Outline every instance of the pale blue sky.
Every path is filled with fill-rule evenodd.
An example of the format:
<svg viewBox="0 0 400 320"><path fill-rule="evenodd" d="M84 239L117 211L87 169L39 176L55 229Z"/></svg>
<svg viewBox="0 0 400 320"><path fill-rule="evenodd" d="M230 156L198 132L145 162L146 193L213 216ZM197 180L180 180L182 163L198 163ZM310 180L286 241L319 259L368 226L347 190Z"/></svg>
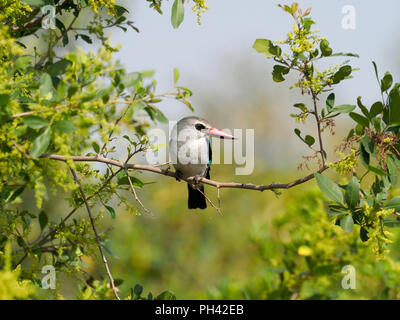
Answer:
<svg viewBox="0 0 400 320"><path fill-rule="evenodd" d="M112 39L114 43L119 43L123 46L117 56L129 71L155 69L160 93L172 87L172 71L174 67L179 68L181 76L179 84L192 89L194 93L192 99L197 115L204 116L222 128L256 128L256 157L264 157L266 166L273 167L299 163L302 155L307 152L293 133L294 127L299 127L288 114L294 111L291 106L302 98L296 90L287 90L291 83L274 83L271 79L272 63L251 48L256 38L283 39L292 26L292 18L277 7L278 3L291 3L291 1L244 0L206 0L210 10L204 14L201 26L197 25L196 18L189 5L185 5L185 20L177 31L170 24L170 12L173 1L163 1L164 14L160 15L149 8L144 0L126 2L131 12L130 18L140 30L140 34L130 30L125 33L114 29ZM312 18L317 21L322 36L328 37L335 52L351 52L360 54L360 58L352 61L352 66L360 68L353 79L344 82L336 88L336 104L356 103L356 97L362 95L364 103L370 105L380 97L371 61L376 60L381 74L389 70L399 82L400 60L397 53L400 42L398 38L400 2L396 0L375 1L371 0L299 0L301 8L312 6ZM192 113L177 101L162 102L159 106L169 119L175 120ZM342 7L350 4L356 8L356 30L344 30L341 23L343 18ZM268 105L255 108L256 96L262 95L269 101ZM244 114L230 108L233 103L241 103L248 112ZM301 131L315 134L315 128L311 124ZM338 130L343 137L347 134L340 129L341 119ZM253 124L260 119L265 119L265 123Z"/></svg>
<svg viewBox="0 0 400 320"><path fill-rule="evenodd" d="M226 58L240 57L244 60L251 60L268 75L265 79L269 86L281 86L271 82L269 76L271 64L251 48L255 38L282 39L292 24L289 16L277 7L277 3L288 3L292 1L242 0L207 0L210 10L203 15L203 26L198 26L194 15L187 3L185 20L177 31L170 25L170 11L173 1L163 1L164 14L160 16L148 7L146 1L129 2L132 18L141 31L137 35L133 30L126 33L114 33L114 42L122 43L123 47L118 56L129 70L155 69L161 90L169 88L172 82L172 67L178 67L181 72L181 83L190 87L198 94L207 94L207 87L229 92L229 82L220 66ZM360 54L361 58L353 63L362 69L356 74L355 79L346 83L341 89L343 97L354 97L354 91L372 101L375 97L376 85L371 63L372 59L376 60L381 71L392 70L394 73L399 70L399 60L396 53L399 43L397 33L400 23L398 17L400 2L396 0L387 0L379 2L371 0L335 0L327 1L315 0L313 1L299 1L301 7L313 6L313 18L318 21L318 27L323 35L328 37L335 51L350 51ZM344 5L353 5L356 9L356 30L344 30L341 26L342 15L341 10ZM260 83L262 87L266 84Z"/></svg>

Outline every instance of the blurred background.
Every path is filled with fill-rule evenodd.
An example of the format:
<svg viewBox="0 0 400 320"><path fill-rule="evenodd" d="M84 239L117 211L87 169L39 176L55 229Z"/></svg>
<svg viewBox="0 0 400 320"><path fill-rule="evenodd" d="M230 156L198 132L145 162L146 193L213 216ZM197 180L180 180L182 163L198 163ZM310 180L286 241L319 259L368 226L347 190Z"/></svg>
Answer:
<svg viewBox="0 0 400 320"><path fill-rule="evenodd" d="M172 1L163 3L164 15L159 15L149 8L145 1L124 1L140 33L113 30L112 42L123 46L116 56L129 71L154 70L160 93L173 87L173 67L180 69L179 84L191 89L194 94L191 100L195 109L194 114L208 119L215 126L221 128L250 128L255 130L255 170L250 176L235 176L235 165L213 165L211 172L212 179L223 181L237 181L257 183L287 182L309 174L309 170L296 170L308 151L293 133L294 128L303 127L288 115L293 112L293 104L307 99L297 90L288 90L297 78L293 76L283 83L274 83L271 76L272 63L251 48L256 38L281 40L292 27L292 18L277 7L278 3L290 3L290 1L270 1L208 0L209 11L203 14L201 27L197 24L195 14L186 5L185 20L178 30L174 30L170 23L170 9ZM188 211L186 185L158 175L140 174L142 180L155 183L140 190L138 195L153 214L135 215L119 208L116 220L105 218L103 229L111 228L108 246L111 251L110 264L115 277L125 279L120 289L125 293L137 283L143 285L145 294L149 291L156 293L167 289L175 293L178 299L225 298L264 298L261 287L268 288L270 278L279 273L280 259L284 259L284 251L279 248L288 236L288 231L280 231L277 221L302 206L305 197L316 188L314 181L284 192L278 197L271 193L229 189L221 190L222 217L210 206L205 210ZM336 90L336 104L356 104L356 96L362 96L364 104L369 105L378 99L380 93L371 62L376 60L381 74L389 70L398 79L400 66L398 30L400 25L398 17L400 5L397 0L374 1L370 0L300 1L300 8L312 7L312 15L322 36L326 36L335 52L350 52L360 54L360 59L352 59L351 66L360 68L351 80L343 82ZM375 266L381 270L365 272L361 288L351 294L340 289L340 280L334 282L331 275L326 275L332 284L328 286L333 298L349 295L358 298L374 296L368 288L372 283L387 288L384 267ZM334 147L347 135L349 124L338 118L335 135L324 132L330 162L336 158ZM159 107L171 121L192 114L188 108L176 101L165 101ZM356 9L356 29L342 28L342 8L350 4ZM86 258L88 273L103 274L101 262ZM75 293L75 286L66 278L62 289L68 298ZM292 223L296 229L307 223L306 217L293 215ZM206 187L206 192L212 200L217 200L216 189ZM60 204L46 203L47 211L60 211ZM310 121L305 130L315 134L315 129ZM318 214L321 210L312 206L305 209ZM372 254L368 259L371 268L375 268ZM132 199L132 206L138 205Z"/></svg>

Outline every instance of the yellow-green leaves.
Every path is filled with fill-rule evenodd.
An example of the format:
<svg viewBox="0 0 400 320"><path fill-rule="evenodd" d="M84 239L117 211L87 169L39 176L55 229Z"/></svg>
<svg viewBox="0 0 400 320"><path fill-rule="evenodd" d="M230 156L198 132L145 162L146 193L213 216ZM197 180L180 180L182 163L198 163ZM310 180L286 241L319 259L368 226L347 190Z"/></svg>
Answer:
<svg viewBox="0 0 400 320"><path fill-rule="evenodd" d="M51 77L48 73L44 73L41 77L39 82L40 86L39 88L40 90L40 95L42 98L46 98L46 95L51 91L52 87L52 81Z"/></svg>
<svg viewBox="0 0 400 320"><path fill-rule="evenodd" d="M354 208L358 205L360 198L360 188L357 177L352 177L346 188L345 199L345 200L347 204L350 208Z"/></svg>
<svg viewBox="0 0 400 320"><path fill-rule="evenodd" d="M74 132L75 128L74 124L71 121L67 120L58 120L60 121L56 121L53 125L53 128L61 133L70 133Z"/></svg>
<svg viewBox="0 0 400 320"><path fill-rule="evenodd" d="M297 128L295 129L294 130L295 134L306 144L310 147L315 143L315 138L309 135L307 135L303 138L299 129Z"/></svg>
<svg viewBox="0 0 400 320"><path fill-rule="evenodd" d="M393 79L392 75L388 72L386 72L386 73L381 81L381 91L383 92L387 91L391 87L393 83Z"/></svg>
<svg viewBox="0 0 400 320"><path fill-rule="evenodd" d="M321 55L326 57L332 55L332 48L329 47L329 41L327 40L322 40L320 43Z"/></svg>
<svg viewBox="0 0 400 320"><path fill-rule="evenodd" d="M384 207L386 209L393 209L397 212L400 212L400 196L398 196L393 198L386 203Z"/></svg>
<svg viewBox="0 0 400 320"><path fill-rule="evenodd" d="M278 46L273 44L271 40L265 39L258 39L254 42L253 47L258 53L262 53L268 58L281 55L281 48Z"/></svg>
<svg viewBox="0 0 400 320"><path fill-rule="evenodd" d="M49 126L46 130L35 139L33 144L32 149L30 152L30 156L33 158L37 158L47 150L51 140L51 134Z"/></svg>
<svg viewBox="0 0 400 320"><path fill-rule="evenodd" d="M184 19L184 8L183 1L181 0L175 0L172 7L171 17L171 21L173 28L177 29L183 21Z"/></svg>
<svg viewBox="0 0 400 320"><path fill-rule="evenodd" d="M334 107L335 99L335 95L336 94L332 93L327 97L326 103L326 107L328 112L331 112Z"/></svg>
<svg viewBox="0 0 400 320"><path fill-rule="evenodd" d="M351 75L352 71L352 67L348 65L344 65L346 66L343 66L336 72L332 78L333 82L333 84L337 84Z"/></svg>
<svg viewBox="0 0 400 320"><path fill-rule="evenodd" d="M288 74L290 70L288 67L283 66L279 65L275 65L273 68L273 73L272 71L273 79L276 82L281 82L285 80L283 76L284 75Z"/></svg>
<svg viewBox="0 0 400 320"><path fill-rule="evenodd" d="M174 83L176 86L177 81L178 82L180 75L179 70L176 68L175 67L173 71L174 75Z"/></svg>
<svg viewBox="0 0 400 320"><path fill-rule="evenodd" d="M49 125L47 124L49 124L47 120L39 116L32 115L28 115L28 116L23 117L23 123L29 127L33 129L39 129Z"/></svg>
<svg viewBox="0 0 400 320"><path fill-rule="evenodd" d="M41 230L42 230L47 226L48 222L48 217L45 211L41 211L39 214L39 217L38 217Z"/></svg>
<svg viewBox="0 0 400 320"><path fill-rule="evenodd" d="M316 173L314 175L318 185L320 189L327 197L336 202L342 205L344 201L342 192L337 184L322 174Z"/></svg>
<svg viewBox="0 0 400 320"><path fill-rule="evenodd" d="M354 110L357 107L354 105L344 104L335 107L331 109L332 112L343 113L348 113Z"/></svg>
<svg viewBox="0 0 400 320"><path fill-rule="evenodd" d="M340 221L340 225L344 231L349 233L353 231L354 223L353 217L350 215L345 215Z"/></svg>

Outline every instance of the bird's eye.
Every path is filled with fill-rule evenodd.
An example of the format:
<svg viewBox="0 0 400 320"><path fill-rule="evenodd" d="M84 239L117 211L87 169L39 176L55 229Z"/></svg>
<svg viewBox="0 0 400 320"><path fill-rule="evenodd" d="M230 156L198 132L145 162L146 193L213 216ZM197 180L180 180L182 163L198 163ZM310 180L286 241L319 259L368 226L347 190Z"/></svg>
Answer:
<svg viewBox="0 0 400 320"><path fill-rule="evenodd" d="M206 128L205 127L203 124L199 123L197 123L196 125L195 123L195 128L200 131Z"/></svg>

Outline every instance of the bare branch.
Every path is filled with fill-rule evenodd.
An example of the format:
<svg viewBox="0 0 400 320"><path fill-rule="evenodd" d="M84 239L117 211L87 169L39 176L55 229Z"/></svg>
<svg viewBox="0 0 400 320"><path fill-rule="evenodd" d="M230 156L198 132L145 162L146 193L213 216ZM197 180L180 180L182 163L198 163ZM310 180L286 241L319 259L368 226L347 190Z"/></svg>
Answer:
<svg viewBox="0 0 400 320"><path fill-rule="evenodd" d="M113 278L109 268L108 263L103 251L101 243L100 237L97 231L94 220L88 201L84 192L81 184L75 172L71 167L70 169L72 174L75 182L79 187L79 189L86 207L90 220L96 239L100 253L101 256L106 270L106 272L109 278L112 289L117 300L120 300L119 295L118 297L117 289L115 286Z"/></svg>
<svg viewBox="0 0 400 320"><path fill-rule="evenodd" d="M146 208L141 201L137 195L136 189L135 189L131 180L131 176L130 178L128 170L125 166L124 169L124 170L128 179L131 190L134 195L135 199L140 205L143 209L144 211L150 214L151 214L151 211Z"/></svg>
<svg viewBox="0 0 400 320"><path fill-rule="evenodd" d="M44 154L39 158L48 158L53 160L64 161L64 162L68 159L79 162L98 162L108 164L122 168L125 168L129 170L138 170L147 171L171 177L175 179L175 173L169 170L169 168L165 169L150 165L135 164L129 163L125 164L119 161L99 156L65 156L53 154ZM285 184L278 183L274 183L263 185L257 185L249 183L225 182L214 181L203 177L198 178L198 182L199 182L218 188L234 188L260 191L278 189L288 189L313 179L314 177L314 172L304 177ZM182 177L181 180L188 182L193 182L196 177ZM328 169L328 165L324 165L316 172L321 173L327 169Z"/></svg>
<svg viewBox="0 0 400 320"><path fill-rule="evenodd" d="M54 235L63 224L84 204L83 200L75 206L62 220L60 223L42 237L39 238L31 247L35 246L35 245L39 246L43 244L48 238ZM93 193L89 196L88 195L87 200L90 200L95 197L103 190L108 186L111 181L122 169L121 167L120 169L112 173L104 183ZM15 268L19 265L27 258L28 254L26 252L23 257L16 263Z"/></svg>
<svg viewBox="0 0 400 320"><path fill-rule="evenodd" d="M218 213L222 216L224 215L222 213L220 207L215 206L213 202L208 198L204 192L199 189L196 190L199 191L211 205L214 209L216 209ZM218 189L219 191L219 188Z"/></svg>

